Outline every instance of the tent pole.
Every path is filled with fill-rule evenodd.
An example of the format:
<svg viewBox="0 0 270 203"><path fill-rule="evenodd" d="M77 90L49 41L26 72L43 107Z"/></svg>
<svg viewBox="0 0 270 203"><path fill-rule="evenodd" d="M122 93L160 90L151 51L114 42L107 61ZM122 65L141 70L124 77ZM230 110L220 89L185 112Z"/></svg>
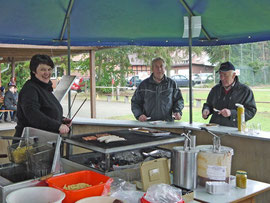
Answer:
<svg viewBox="0 0 270 203"><path fill-rule="evenodd" d="M70 48L70 18L68 15L67 22L67 28L68 44L68 48L67 46L68 50L68 70L67 75L70 76L70 68L71 70L70 63L71 63L70 58L71 51ZM68 94L68 109L70 109L71 101L71 91L69 91Z"/></svg>
<svg viewBox="0 0 270 203"><path fill-rule="evenodd" d="M68 15L67 20L67 43L68 47L67 45L68 51L68 70L67 74L69 77L70 73L70 68L71 70L70 63L71 62L70 59L71 52L70 47L70 18ZM72 146L69 144L67 144L66 153L66 157L69 158L69 155L72 154ZM71 92L69 89L68 96L68 109L70 109L71 103ZM72 128L71 126L70 132L68 134L68 138L71 138L72 134ZM71 117L71 113L70 112L69 117Z"/></svg>
<svg viewBox="0 0 270 203"><path fill-rule="evenodd" d="M189 15L189 19L188 23L189 27L188 26L189 30L189 123L192 124L192 99L193 101L192 95L193 97L192 92L192 30L191 26L192 24L191 19L192 21L192 17L193 16Z"/></svg>

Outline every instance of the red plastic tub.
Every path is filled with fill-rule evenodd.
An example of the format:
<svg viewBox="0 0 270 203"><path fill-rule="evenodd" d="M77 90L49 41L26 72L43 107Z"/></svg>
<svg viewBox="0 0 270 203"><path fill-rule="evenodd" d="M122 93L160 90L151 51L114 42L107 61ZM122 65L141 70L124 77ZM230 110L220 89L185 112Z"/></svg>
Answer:
<svg viewBox="0 0 270 203"><path fill-rule="evenodd" d="M81 171L62 175L50 178L46 181L49 186L52 187L56 188L62 191L66 194L66 198L63 201L63 203L73 203L76 201L86 197L96 196L100 196L104 190L105 184L110 178L110 177L88 170L84 170L86 171ZM62 188L66 185L78 184L76 183L86 183L92 185L91 187L75 190L66 190ZM109 192L110 186L110 185L106 185L107 189Z"/></svg>

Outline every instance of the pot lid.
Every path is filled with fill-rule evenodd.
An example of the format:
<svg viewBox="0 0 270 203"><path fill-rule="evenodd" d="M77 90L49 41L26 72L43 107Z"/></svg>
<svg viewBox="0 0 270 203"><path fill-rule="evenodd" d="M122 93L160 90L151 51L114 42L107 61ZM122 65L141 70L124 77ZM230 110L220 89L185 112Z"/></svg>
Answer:
<svg viewBox="0 0 270 203"><path fill-rule="evenodd" d="M195 147L197 148L195 149L197 149L201 152L206 152L217 153L221 154L230 153L233 155L234 154L234 150L231 148L226 146L222 146L220 147L220 151L218 152L214 152L213 149L213 145L199 145Z"/></svg>

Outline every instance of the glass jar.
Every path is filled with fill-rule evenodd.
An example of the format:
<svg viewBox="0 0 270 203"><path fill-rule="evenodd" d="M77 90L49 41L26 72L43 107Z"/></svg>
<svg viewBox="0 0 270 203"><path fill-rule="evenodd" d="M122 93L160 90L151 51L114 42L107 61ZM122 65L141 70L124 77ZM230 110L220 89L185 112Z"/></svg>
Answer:
<svg viewBox="0 0 270 203"><path fill-rule="evenodd" d="M246 171L238 170L236 172L236 185L237 187L245 189L247 185L247 173Z"/></svg>

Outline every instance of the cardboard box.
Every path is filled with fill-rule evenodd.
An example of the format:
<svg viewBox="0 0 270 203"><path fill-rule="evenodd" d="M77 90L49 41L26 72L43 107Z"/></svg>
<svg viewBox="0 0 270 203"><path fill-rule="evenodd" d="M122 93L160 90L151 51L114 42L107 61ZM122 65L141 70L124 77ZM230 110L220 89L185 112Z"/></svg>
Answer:
<svg viewBox="0 0 270 203"><path fill-rule="evenodd" d="M140 171L142 183L142 187L143 191L147 191L148 187L152 186L151 185L163 183L167 184L171 184L170 177L169 173L168 160L167 158L160 158L154 160L141 163Z"/></svg>

